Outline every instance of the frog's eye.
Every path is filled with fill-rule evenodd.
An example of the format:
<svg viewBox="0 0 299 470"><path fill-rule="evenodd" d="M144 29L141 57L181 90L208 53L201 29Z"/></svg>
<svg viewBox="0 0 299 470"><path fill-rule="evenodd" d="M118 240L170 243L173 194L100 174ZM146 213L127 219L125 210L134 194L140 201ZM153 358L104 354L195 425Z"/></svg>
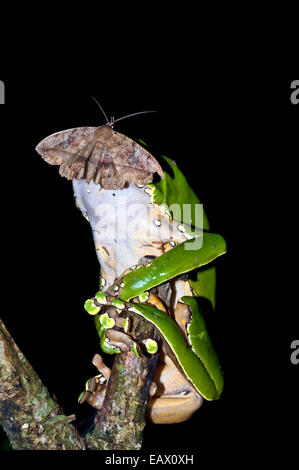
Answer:
<svg viewBox="0 0 299 470"><path fill-rule="evenodd" d="M101 307L95 304L93 299L87 299L84 305L85 310L91 315L96 315L101 309Z"/></svg>

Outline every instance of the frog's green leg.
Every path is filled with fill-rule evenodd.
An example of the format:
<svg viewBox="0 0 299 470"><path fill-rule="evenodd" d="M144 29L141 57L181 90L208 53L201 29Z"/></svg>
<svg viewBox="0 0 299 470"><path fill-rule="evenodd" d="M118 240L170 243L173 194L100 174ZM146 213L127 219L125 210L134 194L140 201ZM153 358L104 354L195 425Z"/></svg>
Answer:
<svg viewBox="0 0 299 470"><path fill-rule="evenodd" d="M209 336L204 319L200 313L197 300L195 298L188 296L184 296L181 300L188 306L191 312L191 320L187 328L187 339L194 352L199 358L212 378L218 393L219 398L222 392L224 381L218 357L215 351Z"/></svg>
<svg viewBox="0 0 299 470"><path fill-rule="evenodd" d="M175 322L168 316L162 303L161 310L157 308L156 296L151 293L143 292L135 299L138 303L129 303L116 298L106 293L98 292L93 300L92 308L98 305L104 305L106 309L112 309L110 314L107 312L95 315L97 329L100 336L102 349L110 353L131 351L140 358L140 349L138 345L128 334L114 329L119 312L128 310L137 313L155 325L170 348L179 367L190 382L202 396L209 400L217 399L221 394L223 386L223 380L217 356L210 341L202 318L199 313L196 300L187 296L182 297L182 301L186 303L183 307L178 304L177 311L182 310L180 325L184 332L189 344L185 340ZM144 344L148 353L155 354L158 349L158 344L149 337ZM124 325L125 319L117 323ZM141 271L140 267L137 272Z"/></svg>
<svg viewBox="0 0 299 470"><path fill-rule="evenodd" d="M220 394L214 382L206 368L198 356L191 349L186 342L175 323L166 313L146 304L142 304L132 303L130 310L142 316L149 321L154 324L161 333L164 339L168 344L174 354L178 364L187 378L201 395L208 400L213 400L219 398Z"/></svg>
<svg viewBox="0 0 299 470"><path fill-rule="evenodd" d="M203 246L199 249L192 249L193 239L184 242L144 265L126 274L122 280L123 286L118 296L126 302L148 290L182 274L204 265L210 262L219 256L225 253L226 247L224 239L219 234L203 233Z"/></svg>

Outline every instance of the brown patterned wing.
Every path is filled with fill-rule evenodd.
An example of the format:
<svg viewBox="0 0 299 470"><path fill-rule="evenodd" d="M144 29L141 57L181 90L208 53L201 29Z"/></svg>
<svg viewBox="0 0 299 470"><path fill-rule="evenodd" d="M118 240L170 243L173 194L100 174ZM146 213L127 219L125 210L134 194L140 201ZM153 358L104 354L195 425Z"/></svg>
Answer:
<svg viewBox="0 0 299 470"><path fill-rule="evenodd" d="M37 145L36 150L42 157L45 161L52 165L60 165L59 173L68 179L81 179L84 175L86 163L96 143L96 127L80 127L55 133L49 136L43 140Z"/></svg>
<svg viewBox="0 0 299 470"><path fill-rule="evenodd" d="M163 170L155 158L146 150L134 141L126 136L111 129L103 126L103 128L99 128L97 132L99 135L97 143L94 148L92 158L98 162L97 171L93 178L96 183L101 185L105 189L120 189L128 184L147 184L152 182L155 171L163 178ZM111 134L107 139L107 133Z"/></svg>
<svg viewBox="0 0 299 470"><path fill-rule="evenodd" d="M128 184L147 184L151 182L156 171L163 178L163 170L155 158L146 150L131 139L122 134L115 131L109 126L104 126L97 127L85 127L67 130L53 134L40 142L36 148L37 152L49 163L53 165L60 165L59 174L69 179L79 179L84 178L88 183L92 180L106 189L120 189Z"/></svg>

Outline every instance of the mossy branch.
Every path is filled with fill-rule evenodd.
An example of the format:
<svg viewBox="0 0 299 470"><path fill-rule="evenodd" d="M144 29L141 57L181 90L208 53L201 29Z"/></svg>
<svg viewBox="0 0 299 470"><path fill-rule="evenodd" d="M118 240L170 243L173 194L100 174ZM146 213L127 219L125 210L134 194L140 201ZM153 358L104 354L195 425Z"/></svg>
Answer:
<svg viewBox="0 0 299 470"><path fill-rule="evenodd" d="M0 422L9 439L12 449L53 450L84 450L89 449L108 450L125 449L129 450L140 449L142 441L142 432L145 425L145 415L149 388L156 363L157 355L148 357L143 355L138 359L132 352L120 354L114 362L103 408L96 414L94 430L83 438L71 423L75 419L74 415L67 417L57 402L50 394L34 370L18 347L0 318ZM153 328L147 324L141 330L146 334L148 328Z"/></svg>
<svg viewBox="0 0 299 470"><path fill-rule="evenodd" d="M142 445L143 430L146 423L145 419L150 387L158 358L158 354L152 355L145 355L141 353L139 358L132 351L119 354L115 358L108 384L103 408L99 410L95 418L95 426L92 432L85 437L88 448L108 450L110 449L125 450L139 450ZM132 335L141 342L143 338L151 337L160 342L160 336L156 329L148 322L133 314L131 317L132 323Z"/></svg>
<svg viewBox="0 0 299 470"><path fill-rule="evenodd" d="M13 449L48 449L61 450L65 449L76 450L85 450L84 440L70 422L76 419L73 415L69 417L65 416L61 408L45 387L36 373L16 344L0 318L0 422L9 439Z"/></svg>

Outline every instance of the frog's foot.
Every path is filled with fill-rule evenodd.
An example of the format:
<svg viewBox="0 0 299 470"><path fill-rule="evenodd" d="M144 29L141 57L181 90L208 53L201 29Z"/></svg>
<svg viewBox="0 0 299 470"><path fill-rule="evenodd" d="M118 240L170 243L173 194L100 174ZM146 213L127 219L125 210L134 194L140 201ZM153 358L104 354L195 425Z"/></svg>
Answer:
<svg viewBox="0 0 299 470"><path fill-rule="evenodd" d="M159 424L167 424L183 422L189 419L192 415L203 403L203 399L180 372L178 370L172 360L166 355L160 355L154 377L155 393L152 395L150 390L150 398L147 413L147 419L152 422ZM154 387L151 386L153 392Z"/></svg>
<svg viewBox="0 0 299 470"><path fill-rule="evenodd" d="M102 358L99 354L95 354L92 360L93 365L98 369L99 373L103 375L106 381L108 382L111 373L111 369L106 366Z"/></svg>
<svg viewBox="0 0 299 470"><path fill-rule="evenodd" d="M133 352L139 358L141 351L151 354L155 354L158 349L158 345L156 341L150 338L145 339L135 338L135 330L138 331L138 323L135 322L134 333L132 330L132 318L127 314L127 310L130 310L129 303L127 306L122 300L113 298L112 301L112 305L104 305L103 307L104 313L99 314L97 327L101 342L101 347L104 352L111 353ZM146 293L146 299L140 298L139 301L146 300L150 297L148 293ZM142 322L143 320L138 316L138 321ZM94 300L96 306L97 300ZM107 301L107 296L105 298Z"/></svg>
<svg viewBox="0 0 299 470"><path fill-rule="evenodd" d="M97 409L101 409L105 398L107 385L111 372L110 368L105 365L102 358L99 354L95 354L92 360L93 365L98 368L99 374L93 377L86 382L85 389L80 395L78 399L79 404L86 402L92 406Z"/></svg>
<svg viewBox="0 0 299 470"><path fill-rule="evenodd" d="M203 403L203 398L199 394L188 392L185 395L154 397L150 399L147 411L147 420L157 424L170 424L183 422L189 419L194 413Z"/></svg>

